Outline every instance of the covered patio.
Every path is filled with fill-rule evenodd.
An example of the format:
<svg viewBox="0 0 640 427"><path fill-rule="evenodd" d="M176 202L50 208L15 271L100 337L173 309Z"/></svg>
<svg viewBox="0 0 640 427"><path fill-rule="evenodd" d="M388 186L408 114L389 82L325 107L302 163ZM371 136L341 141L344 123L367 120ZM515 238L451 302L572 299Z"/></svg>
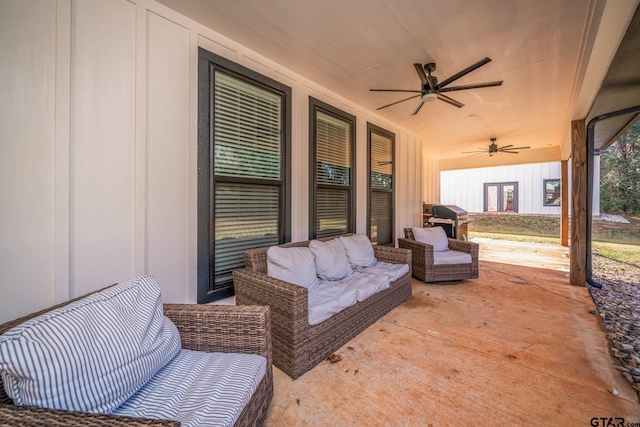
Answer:
<svg viewBox="0 0 640 427"><path fill-rule="evenodd" d="M480 278L455 285L432 285L413 279L413 297L382 318L339 350L343 360L335 363L325 361L295 381L274 367L274 398L269 411L267 425L559 425L589 425L591 418L620 417L631 423L638 421L638 401L636 393L615 368L616 361L609 353L609 344L600 318L589 312L595 308L587 288L571 286L567 272L568 258L558 260L556 250L567 250L554 245L521 244L520 264L526 264L534 253L545 268L486 261L489 256L499 258L508 253L501 244L485 243L481 246ZM620 394L616 397L609 389L614 389Z"/></svg>

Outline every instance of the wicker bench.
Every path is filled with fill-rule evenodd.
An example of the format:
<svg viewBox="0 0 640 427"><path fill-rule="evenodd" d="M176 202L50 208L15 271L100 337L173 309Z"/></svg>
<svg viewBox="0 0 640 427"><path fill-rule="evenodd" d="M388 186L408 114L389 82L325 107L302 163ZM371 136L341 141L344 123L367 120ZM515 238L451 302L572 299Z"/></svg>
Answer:
<svg viewBox="0 0 640 427"><path fill-rule="evenodd" d="M374 246L376 260L392 263L407 263L410 271L392 283L389 288L375 294L365 300L347 308L321 323L313 326L309 325L308 292L306 288L267 276L267 248L250 249L245 252L245 269L233 271L237 305L266 305L271 306L273 347L273 360L275 365L292 378L296 379L319 363L381 317L406 300L411 297L411 251L392 247ZM279 245L283 247L308 246L310 241Z"/></svg>
<svg viewBox="0 0 640 427"><path fill-rule="evenodd" d="M164 312L173 322L179 330L183 348L192 350L208 352L241 353L259 354L267 359L266 373L236 422L234 426L259 426L263 424L273 395L273 384L271 352L270 313L268 307L255 306L251 307L195 305L187 304L164 304ZM179 426L180 422L169 420L157 420L53 409L15 406L6 394L0 377L0 425L43 426L136 426ZM70 301L1 325L0 334L32 318L69 303Z"/></svg>

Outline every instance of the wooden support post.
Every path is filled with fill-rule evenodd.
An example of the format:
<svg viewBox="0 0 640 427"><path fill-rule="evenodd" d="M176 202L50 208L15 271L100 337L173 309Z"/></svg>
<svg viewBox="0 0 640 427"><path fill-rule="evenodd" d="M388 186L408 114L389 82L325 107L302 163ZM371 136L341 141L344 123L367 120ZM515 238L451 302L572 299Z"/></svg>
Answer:
<svg viewBox="0 0 640 427"><path fill-rule="evenodd" d="M572 143L572 200L570 262L570 284L576 286L586 286L586 275L587 219L587 163L586 128L584 120L572 121L571 127Z"/></svg>
<svg viewBox="0 0 640 427"><path fill-rule="evenodd" d="M568 172L568 160L562 160L561 163L561 246L569 246L568 241L569 223L568 219L569 215Z"/></svg>

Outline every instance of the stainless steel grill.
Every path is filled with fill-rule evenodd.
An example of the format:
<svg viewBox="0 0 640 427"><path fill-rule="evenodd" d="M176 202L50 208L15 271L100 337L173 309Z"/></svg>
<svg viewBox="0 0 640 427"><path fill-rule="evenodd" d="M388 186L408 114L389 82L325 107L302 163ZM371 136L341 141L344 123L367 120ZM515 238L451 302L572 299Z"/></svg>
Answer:
<svg viewBox="0 0 640 427"><path fill-rule="evenodd" d="M441 226L445 231L448 237L460 240L467 240L468 232L468 223L472 221L469 219L468 212L458 206L452 205L430 204L423 204L424 226Z"/></svg>

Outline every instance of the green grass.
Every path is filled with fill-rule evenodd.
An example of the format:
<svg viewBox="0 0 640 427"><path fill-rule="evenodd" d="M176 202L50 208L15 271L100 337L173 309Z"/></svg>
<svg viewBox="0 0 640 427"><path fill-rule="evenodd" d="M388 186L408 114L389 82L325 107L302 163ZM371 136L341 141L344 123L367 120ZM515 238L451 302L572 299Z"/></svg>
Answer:
<svg viewBox="0 0 640 427"><path fill-rule="evenodd" d="M597 254L636 265L640 265L640 245L625 244L608 242L592 241L592 250ZM469 233L469 237L492 238L490 239L513 241L531 243L560 244L560 239L551 237L535 236L511 234L494 233L473 231Z"/></svg>

